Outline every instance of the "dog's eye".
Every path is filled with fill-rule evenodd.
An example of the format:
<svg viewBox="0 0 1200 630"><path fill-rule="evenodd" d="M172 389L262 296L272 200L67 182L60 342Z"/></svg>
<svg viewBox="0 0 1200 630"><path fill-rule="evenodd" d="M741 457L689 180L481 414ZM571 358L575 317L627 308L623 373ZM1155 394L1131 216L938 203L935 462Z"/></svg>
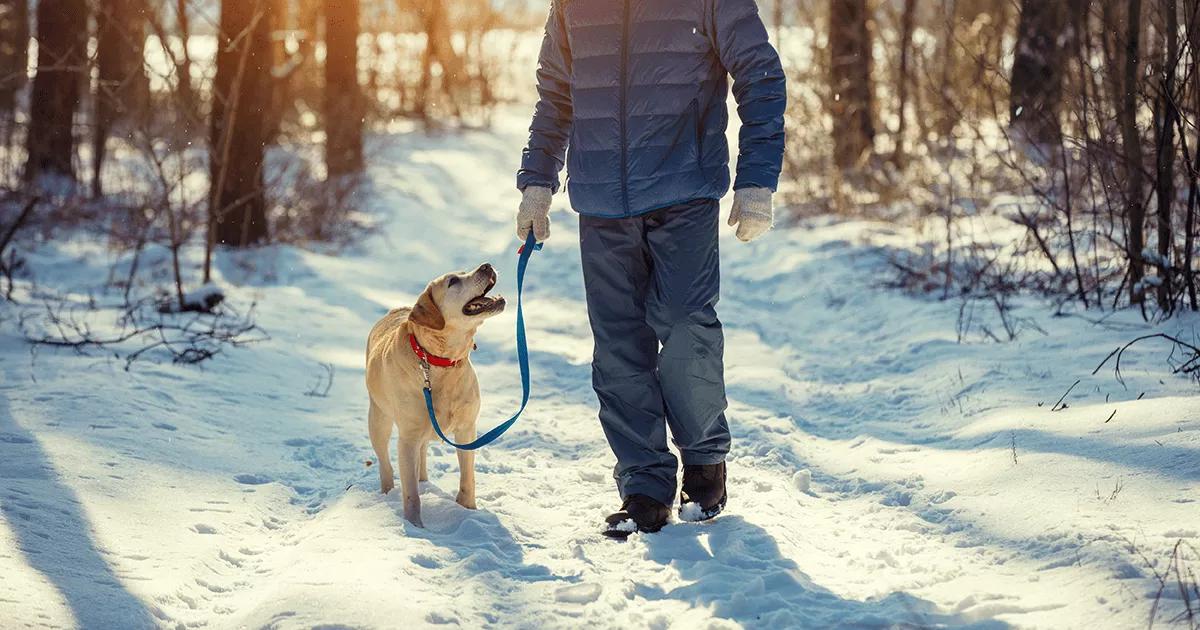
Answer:
<svg viewBox="0 0 1200 630"><path fill-rule="evenodd" d="M460 279L456 276L452 276L447 284L452 287L455 286L460 283Z"/></svg>

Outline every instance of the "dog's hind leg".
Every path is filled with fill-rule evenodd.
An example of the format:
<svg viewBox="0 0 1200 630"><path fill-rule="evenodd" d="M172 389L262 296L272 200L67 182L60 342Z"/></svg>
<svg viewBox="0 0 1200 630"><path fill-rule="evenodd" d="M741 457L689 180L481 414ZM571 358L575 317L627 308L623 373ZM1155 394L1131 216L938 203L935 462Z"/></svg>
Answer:
<svg viewBox="0 0 1200 630"><path fill-rule="evenodd" d="M393 470L389 454L389 443L393 426L393 421L387 417L379 406L372 400L369 411L369 433L371 442L377 458L382 493L387 494L394 486Z"/></svg>
<svg viewBox="0 0 1200 630"><path fill-rule="evenodd" d="M419 459L418 480L421 482L427 482L428 480L427 464L428 444L421 444L419 447Z"/></svg>
<svg viewBox="0 0 1200 630"><path fill-rule="evenodd" d="M420 514L420 501L418 483L419 453L424 447L423 442L405 441L402 436L398 444L399 457L398 462L404 513L406 520L419 527L423 527Z"/></svg>
<svg viewBox="0 0 1200 630"><path fill-rule="evenodd" d="M460 487L456 499L457 503L468 509L476 510L476 493L474 464L475 458L475 451L458 449L457 454L458 461L460 468ZM472 428L468 430L459 431L455 432L455 440L461 443L473 442L476 437L476 430Z"/></svg>

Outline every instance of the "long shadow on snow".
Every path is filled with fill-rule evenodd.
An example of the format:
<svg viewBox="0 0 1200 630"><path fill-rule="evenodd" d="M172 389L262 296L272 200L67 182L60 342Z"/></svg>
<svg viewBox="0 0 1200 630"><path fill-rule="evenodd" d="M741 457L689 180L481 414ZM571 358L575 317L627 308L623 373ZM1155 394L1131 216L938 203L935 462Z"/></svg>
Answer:
<svg viewBox="0 0 1200 630"><path fill-rule="evenodd" d="M649 558L677 571L685 584L668 590L658 585L641 584L636 587L639 595L648 599L677 599L691 606L711 608L715 614L750 627L779 628L847 627L858 628L890 628L900 624L930 627L954 626L989 630L1008 628L1008 624L997 621L971 621L955 614L943 612L933 603L903 592L863 601L845 599L816 584L791 560L782 555L774 538L765 530L735 515L728 515L704 525L668 526L657 535L643 537L649 549Z"/></svg>
<svg viewBox="0 0 1200 630"><path fill-rule="evenodd" d="M745 445L772 444L767 460L782 459L761 464L767 468L782 464L788 471L811 467L813 480L824 492L849 497L870 497L887 509L908 512L961 548L987 546L1007 550L1039 563L1043 568L1054 568L1064 561L1077 561L1082 543L1061 532L1048 532L1047 536L1016 538L992 530L945 501L954 497L927 488L920 474L906 479L884 480L866 479L853 472L845 474L830 473L808 462L792 442L777 440L774 435L757 426L734 422L731 426L734 440L734 455L757 463L764 457L753 448L747 449ZM1120 461L1118 454L1126 447L1118 447L1095 440L1078 440L1069 453L1083 457L1094 457L1093 448L1107 448L1112 450L1111 460L1128 465L1139 466ZM986 443L977 440L952 440L949 449L971 451ZM1192 451L1180 448L1171 457L1181 465L1193 464L1188 458ZM1063 447L1070 439L1057 440L1052 435L1050 452L1069 452ZM1018 448L1032 452L1040 450L1035 446L1025 448L1018 432ZM1136 449L1151 456L1161 447L1147 447ZM1163 472L1148 464L1140 465L1153 475ZM1037 432L1025 431L1027 436ZM1025 442L1035 441L1031 436Z"/></svg>
<svg viewBox="0 0 1200 630"><path fill-rule="evenodd" d="M20 426L12 416L7 396L0 392L0 514L11 531L29 566L39 572L60 592L81 628L141 628L154 626L153 620L143 603L125 589L102 555L91 535L91 526L75 493L62 479L35 436Z"/></svg>
<svg viewBox="0 0 1200 630"><path fill-rule="evenodd" d="M1186 481L1200 481L1200 450L1168 444L1116 444L1107 440L1089 437L1060 435L1034 429L1017 429L1000 433L987 439L970 441L954 440L938 444L938 449L973 450L997 438L1011 438L1020 452L1053 453L1115 464L1129 468L1142 470L1151 475L1170 477ZM1008 448L1002 440L996 447ZM1163 440L1170 439L1168 433Z"/></svg>

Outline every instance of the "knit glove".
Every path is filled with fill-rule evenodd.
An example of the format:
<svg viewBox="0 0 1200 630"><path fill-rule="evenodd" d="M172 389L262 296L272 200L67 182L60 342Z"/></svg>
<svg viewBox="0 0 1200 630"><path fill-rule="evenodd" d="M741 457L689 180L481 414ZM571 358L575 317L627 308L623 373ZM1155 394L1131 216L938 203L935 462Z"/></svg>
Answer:
<svg viewBox="0 0 1200 630"><path fill-rule="evenodd" d="M773 221L772 190L765 188L752 187L735 190L732 208L728 221L728 225L737 226L736 237L744 242L749 242L759 237L772 227Z"/></svg>
<svg viewBox="0 0 1200 630"><path fill-rule="evenodd" d="M523 190L523 194L516 220L517 236L523 243L527 238L528 233L532 229L537 242L543 242L549 237L550 231L549 213L552 195L551 189L544 187L530 185Z"/></svg>

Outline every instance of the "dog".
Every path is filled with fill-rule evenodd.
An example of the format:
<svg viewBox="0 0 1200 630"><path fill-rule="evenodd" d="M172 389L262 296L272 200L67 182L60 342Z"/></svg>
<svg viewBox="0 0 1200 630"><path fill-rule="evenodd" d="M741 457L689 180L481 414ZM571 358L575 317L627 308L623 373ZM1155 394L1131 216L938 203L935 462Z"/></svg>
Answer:
<svg viewBox="0 0 1200 630"><path fill-rule="evenodd" d="M476 332L486 320L505 311L505 298L488 296L498 277L491 264L483 264L470 273L448 273L428 283L413 307L393 309L372 328L368 338L366 357L366 383L370 401L368 420L370 440L378 459L381 490L385 495L393 489L393 473L388 447L393 428L398 432L398 466L405 519L422 528L418 482L427 480L427 444L437 438L428 416L423 391L427 378L433 394L435 412L443 431L461 444L476 439L476 426L480 405L480 393L476 374L470 362ZM474 451L457 450L461 476L456 502L467 509L476 509Z"/></svg>

